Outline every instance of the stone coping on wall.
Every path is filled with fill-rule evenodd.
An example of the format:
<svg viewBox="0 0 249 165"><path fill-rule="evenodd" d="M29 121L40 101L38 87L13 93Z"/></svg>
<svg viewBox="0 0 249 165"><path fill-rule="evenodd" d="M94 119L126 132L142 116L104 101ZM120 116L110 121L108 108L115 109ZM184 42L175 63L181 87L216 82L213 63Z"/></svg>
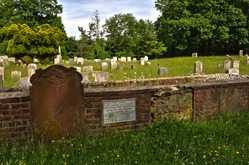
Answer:
<svg viewBox="0 0 249 165"><path fill-rule="evenodd" d="M29 91L30 90L24 90L12 88L8 89L0 89L0 99L13 98L27 97L30 96Z"/></svg>
<svg viewBox="0 0 249 165"><path fill-rule="evenodd" d="M235 86L248 85L249 87L249 79L247 78L243 79L235 80L219 81L205 82L197 84L190 84L180 85L180 87L184 88L199 89L212 87L227 86Z"/></svg>
<svg viewBox="0 0 249 165"><path fill-rule="evenodd" d="M85 88L86 87L92 88L101 87L114 87L133 86L138 86L157 85L172 85L185 83L189 83L193 81L202 81L206 79L207 77L207 75L193 75L191 76L185 76L167 77L156 78L146 79L136 79L117 81L112 81L97 83L98 82L84 83Z"/></svg>

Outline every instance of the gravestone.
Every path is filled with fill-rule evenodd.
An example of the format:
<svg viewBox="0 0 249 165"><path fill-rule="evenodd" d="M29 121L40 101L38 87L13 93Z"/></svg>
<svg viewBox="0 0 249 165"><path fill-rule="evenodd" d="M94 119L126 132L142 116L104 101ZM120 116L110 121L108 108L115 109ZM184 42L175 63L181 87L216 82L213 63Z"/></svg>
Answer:
<svg viewBox="0 0 249 165"><path fill-rule="evenodd" d="M21 75L22 75L21 71L12 71L11 74L11 79L17 81L19 81L21 79Z"/></svg>
<svg viewBox="0 0 249 165"><path fill-rule="evenodd" d="M62 56L61 55L57 55L54 60L54 64L58 65L56 64L62 64Z"/></svg>
<svg viewBox="0 0 249 165"><path fill-rule="evenodd" d="M144 58L142 58L140 59L140 63L143 67L145 65L145 61Z"/></svg>
<svg viewBox="0 0 249 165"><path fill-rule="evenodd" d="M158 75L161 76L166 76L168 73L168 68L164 67L159 67L158 71Z"/></svg>
<svg viewBox="0 0 249 165"><path fill-rule="evenodd" d="M10 57L9 59L8 57L8 62L15 63L16 61L15 57Z"/></svg>
<svg viewBox="0 0 249 165"><path fill-rule="evenodd" d="M240 68L240 61L238 60L234 60L233 63L233 68L238 69Z"/></svg>
<svg viewBox="0 0 249 165"><path fill-rule="evenodd" d="M30 77L24 77L23 79L22 77L18 83L17 87L21 89L29 90L29 88L30 88L32 84L30 82Z"/></svg>
<svg viewBox="0 0 249 165"><path fill-rule="evenodd" d="M109 73L107 72L95 72L94 74L94 78L95 82L101 83L102 82L107 82L109 78Z"/></svg>
<svg viewBox="0 0 249 165"><path fill-rule="evenodd" d="M228 70L230 71L228 72L230 76L239 76L240 72L239 74L239 69L236 68L232 68Z"/></svg>
<svg viewBox="0 0 249 165"><path fill-rule="evenodd" d="M102 62L101 65L102 71L104 71L108 70L108 68L109 66L107 62Z"/></svg>
<svg viewBox="0 0 249 165"><path fill-rule="evenodd" d="M28 67L28 77L31 77L34 73L35 75L35 71L37 70L37 65L35 64L29 64Z"/></svg>
<svg viewBox="0 0 249 165"><path fill-rule="evenodd" d="M118 65L116 61L111 61L111 70L116 70L118 67Z"/></svg>
<svg viewBox="0 0 249 165"><path fill-rule="evenodd" d="M247 64L249 64L249 55L247 55L246 58Z"/></svg>
<svg viewBox="0 0 249 165"><path fill-rule="evenodd" d="M229 70L230 69L232 68L232 61L230 60L225 60L224 63L224 70L227 74Z"/></svg>
<svg viewBox="0 0 249 165"><path fill-rule="evenodd" d="M1 65L3 66L7 64L8 64L8 56L0 56L0 60L2 64Z"/></svg>
<svg viewBox="0 0 249 165"><path fill-rule="evenodd" d="M202 74L203 72L203 63L200 61L196 61L194 67L194 73L197 74Z"/></svg>
<svg viewBox="0 0 249 165"><path fill-rule="evenodd" d="M192 53L192 57L198 57L198 53L197 52L193 52L195 53Z"/></svg>
<svg viewBox="0 0 249 165"><path fill-rule="evenodd" d="M77 62L78 57L74 57L74 60L73 58L74 63L78 63Z"/></svg>
<svg viewBox="0 0 249 165"><path fill-rule="evenodd" d="M82 72L90 73L94 71L93 66L83 66Z"/></svg>
<svg viewBox="0 0 249 165"><path fill-rule="evenodd" d="M118 61L118 58L117 57L113 57L113 59L112 60L116 62Z"/></svg>
<svg viewBox="0 0 249 165"><path fill-rule="evenodd" d="M5 81L4 80L4 74L5 70L3 66L0 66L0 70L1 80Z"/></svg>
<svg viewBox="0 0 249 165"><path fill-rule="evenodd" d="M82 72L82 68L77 66L73 67L75 68L77 72L81 73Z"/></svg>
<svg viewBox="0 0 249 165"><path fill-rule="evenodd" d="M83 73L82 75L82 79L81 83L89 83L90 82L89 77L87 73Z"/></svg>
<svg viewBox="0 0 249 165"><path fill-rule="evenodd" d="M66 68L63 66L58 65L54 65L44 70L38 69L35 74L31 77L31 81L32 85L31 90L31 110L33 119L34 133L39 136L43 139L47 140L70 136L79 132L79 127L82 126L81 120L84 114L85 113L81 113L82 109L81 109L83 98L83 88L81 83L82 77L74 68Z"/></svg>
<svg viewBox="0 0 249 165"><path fill-rule="evenodd" d="M34 58L33 61L35 63L39 63L40 61L36 58Z"/></svg>
<svg viewBox="0 0 249 165"><path fill-rule="evenodd" d="M143 58L145 62L148 62L149 60L148 56L146 56Z"/></svg>
<svg viewBox="0 0 249 165"><path fill-rule="evenodd" d="M76 63L78 65L83 65L84 63L84 58L80 57L78 57Z"/></svg>
<svg viewBox="0 0 249 165"><path fill-rule="evenodd" d="M100 63L101 61L101 59L96 59L94 60L96 63Z"/></svg>
<svg viewBox="0 0 249 165"><path fill-rule="evenodd" d="M3 88L3 78L1 74L0 77L0 89Z"/></svg>
<svg viewBox="0 0 249 165"><path fill-rule="evenodd" d="M127 57L127 62L131 62L132 61L131 57Z"/></svg>
<svg viewBox="0 0 249 165"><path fill-rule="evenodd" d="M125 63L127 61L126 57L122 57L121 56L120 61Z"/></svg>
<svg viewBox="0 0 249 165"><path fill-rule="evenodd" d="M239 55L242 56L244 55L244 51L243 50L239 50Z"/></svg>

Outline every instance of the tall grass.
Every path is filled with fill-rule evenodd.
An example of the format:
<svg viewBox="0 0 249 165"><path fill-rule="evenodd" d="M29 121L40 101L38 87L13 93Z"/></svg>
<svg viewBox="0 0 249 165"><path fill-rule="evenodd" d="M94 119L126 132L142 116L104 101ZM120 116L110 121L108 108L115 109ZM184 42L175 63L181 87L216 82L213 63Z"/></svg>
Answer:
<svg viewBox="0 0 249 165"><path fill-rule="evenodd" d="M235 113L222 115L211 121L199 123L194 123L186 121L181 121L169 120L156 123L139 132L121 133L113 135L107 135L99 137L79 137L68 140L63 139L51 142L50 144L42 144L36 143L24 145L2 145L0 148L0 164L40 164L49 165L72 164L83 164L88 165L92 164L107 165L135 165L133 164L148 165L175 164L194 164L198 165L207 164L226 164L236 165L249 164L249 113Z"/></svg>

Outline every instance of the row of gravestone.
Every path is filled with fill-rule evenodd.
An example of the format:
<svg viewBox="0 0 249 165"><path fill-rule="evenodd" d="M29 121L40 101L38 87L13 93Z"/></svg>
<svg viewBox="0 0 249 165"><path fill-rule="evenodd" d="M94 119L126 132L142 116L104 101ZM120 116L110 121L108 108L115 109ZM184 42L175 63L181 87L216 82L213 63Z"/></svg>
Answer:
<svg viewBox="0 0 249 165"><path fill-rule="evenodd" d="M243 55L248 56L248 54L244 54L244 50L239 50L239 56L245 56ZM192 57L198 57L198 53L197 52L193 52L195 53L192 53Z"/></svg>
<svg viewBox="0 0 249 165"><path fill-rule="evenodd" d="M240 61L238 60L234 60L228 59L224 61L224 72L229 74L230 75L235 76L239 76L240 72L239 73L240 65ZM197 61L195 62L194 73L197 74L203 74L203 63L201 61Z"/></svg>

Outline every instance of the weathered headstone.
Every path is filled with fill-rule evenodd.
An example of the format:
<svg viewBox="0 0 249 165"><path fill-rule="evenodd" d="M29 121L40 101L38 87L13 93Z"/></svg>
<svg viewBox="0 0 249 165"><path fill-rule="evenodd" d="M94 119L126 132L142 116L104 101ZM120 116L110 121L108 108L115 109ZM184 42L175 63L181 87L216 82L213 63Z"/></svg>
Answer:
<svg viewBox="0 0 249 165"><path fill-rule="evenodd" d="M80 82L85 83L91 82L90 81L88 75L88 73L84 74L83 72L82 77L82 81Z"/></svg>
<svg viewBox="0 0 249 165"><path fill-rule="evenodd" d="M148 62L149 60L148 56L145 56L144 59L145 62Z"/></svg>
<svg viewBox="0 0 249 165"><path fill-rule="evenodd" d="M8 62L15 63L16 61L15 57L10 57L9 59L8 57Z"/></svg>
<svg viewBox="0 0 249 165"><path fill-rule="evenodd" d="M84 58L80 57L78 57L76 63L78 65L83 65L84 63Z"/></svg>
<svg viewBox="0 0 249 165"><path fill-rule="evenodd" d="M244 51L243 50L239 50L239 55L242 56L244 55Z"/></svg>
<svg viewBox="0 0 249 165"><path fill-rule="evenodd" d="M94 60L96 63L100 63L101 61L101 59L96 59Z"/></svg>
<svg viewBox="0 0 249 165"><path fill-rule="evenodd" d="M73 67L75 68L77 72L81 73L82 72L82 68L77 66Z"/></svg>
<svg viewBox="0 0 249 165"><path fill-rule="evenodd" d="M239 69L235 68L233 68L229 69L229 72L228 72L230 76L239 76L240 72L239 73Z"/></svg>
<svg viewBox="0 0 249 165"><path fill-rule="evenodd" d="M39 63L40 61L36 58L34 58L33 61L35 63Z"/></svg>
<svg viewBox="0 0 249 165"><path fill-rule="evenodd" d="M116 62L118 61L118 58L117 57L113 57L113 59L112 60Z"/></svg>
<svg viewBox="0 0 249 165"><path fill-rule="evenodd" d="M31 78L32 87L31 88L31 109L33 120L34 133L46 140L70 136L78 132L79 132L79 127L82 126L81 119L83 119L84 113L81 113L81 109L83 98L83 90L81 82L82 76L73 68L66 68L63 66L58 65L54 65L44 70L39 69Z"/></svg>
<svg viewBox="0 0 249 165"><path fill-rule="evenodd" d="M249 64L249 55L247 55L246 58L247 64Z"/></svg>
<svg viewBox="0 0 249 165"><path fill-rule="evenodd" d="M158 70L158 75L160 76L164 76L168 74L168 68L164 67L159 67Z"/></svg>
<svg viewBox="0 0 249 165"><path fill-rule="evenodd" d="M127 62L131 62L132 60L132 58L131 57L127 57Z"/></svg>
<svg viewBox="0 0 249 165"><path fill-rule="evenodd" d="M240 61L238 60L234 60L233 63L233 68L238 69L240 68Z"/></svg>
<svg viewBox="0 0 249 165"><path fill-rule="evenodd" d="M21 89L29 90L29 88L30 88L32 84L30 82L30 77L24 77L23 79L22 77L18 83L17 87Z"/></svg>
<svg viewBox="0 0 249 165"><path fill-rule="evenodd" d="M200 61L196 61L194 67L194 73L197 74L202 74L203 72L203 63Z"/></svg>
<svg viewBox="0 0 249 165"><path fill-rule="evenodd" d="M2 76L1 79L4 80L5 74L4 76L5 70L3 66L0 66L0 75Z"/></svg>
<svg viewBox="0 0 249 165"><path fill-rule="evenodd" d="M108 70L108 68L109 66L107 62L102 62L101 65L102 71L104 71Z"/></svg>
<svg viewBox="0 0 249 165"><path fill-rule="evenodd" d="M145 61L144 58L141 58L140 60L140 64L143 65L145 65Z"/></svg>
<svg viewBox="0 0 249 165"><path fill-rule="evenodd" d="M93 66L83 66L82 72L90 73L94 71L94 70Z"/></svg>
<svg viewBox="0 0 249 165"><path fill-rule="evenodd" d="M118 67L118 63L115 61L111 61L111 70L116 70Z"/></svg>
<svg viewBox="0 0 249 165"><path fill-rule="evenodd" d="M61 55L57 55L54 60L54 64L57 65L58 64L62 64L62 56Z"/></svg>
<svg viewBox="0 0 249 165"><path fill-rule="evenodd" d="M1 66L3 66L7 64L8 62L8 56L0 56Z"/></svg>
<svg viewBox="0 0 249 165"><path fill-rule="evenodd" d="M198 57L198 53L197 52L193 52L195 53L192 53L192 57Z"/></svg>
<svg viewBox="0 0 249 165"><path fill-rule="evenodd" d="M137 62L137 58L133 58L132 60L133 62Z"/></svg>
<svg viewBox="0 0 249 165"><path fill-rule="evenodd" d="M127 61L126 57L122 57L121 56L120 61L125 63Z"/></svg>
<svg viewBox="0 0 249 165"><path fill-rule="evenodd" d="M77 62L78 57L74 57L74 60L73 58L74 63L78 63Z"/></svg>
<svg viewBox="0 0 249 165"><path fill-rule="evenodd" d="M227 74L229 70L230 69L232 68L232 61L230 60L225 60L224 63L224 70Z"/></svg>
<svg viewBox="0 0 249 165"><path fill-rule="evenodd" d="M22 75L21 71L13 71L12 70L11 75L12 80L19 81L21 79L21 75Z"/></svg>
<svg viewBox="0 0 249 165"><path fill-rule="evenodd" d="M107 72L95 72L94 75L95 82L98 82L99 83L108 81L109 77L109 73Z"/></svg>
<svg viewBox="0 0 249 165"><path fill-rule="evenodd" d="M35 75L35 71L37 70L37 65L35 64L29 64L28 67L28 77L31 77L34 73Z"/></svg>

